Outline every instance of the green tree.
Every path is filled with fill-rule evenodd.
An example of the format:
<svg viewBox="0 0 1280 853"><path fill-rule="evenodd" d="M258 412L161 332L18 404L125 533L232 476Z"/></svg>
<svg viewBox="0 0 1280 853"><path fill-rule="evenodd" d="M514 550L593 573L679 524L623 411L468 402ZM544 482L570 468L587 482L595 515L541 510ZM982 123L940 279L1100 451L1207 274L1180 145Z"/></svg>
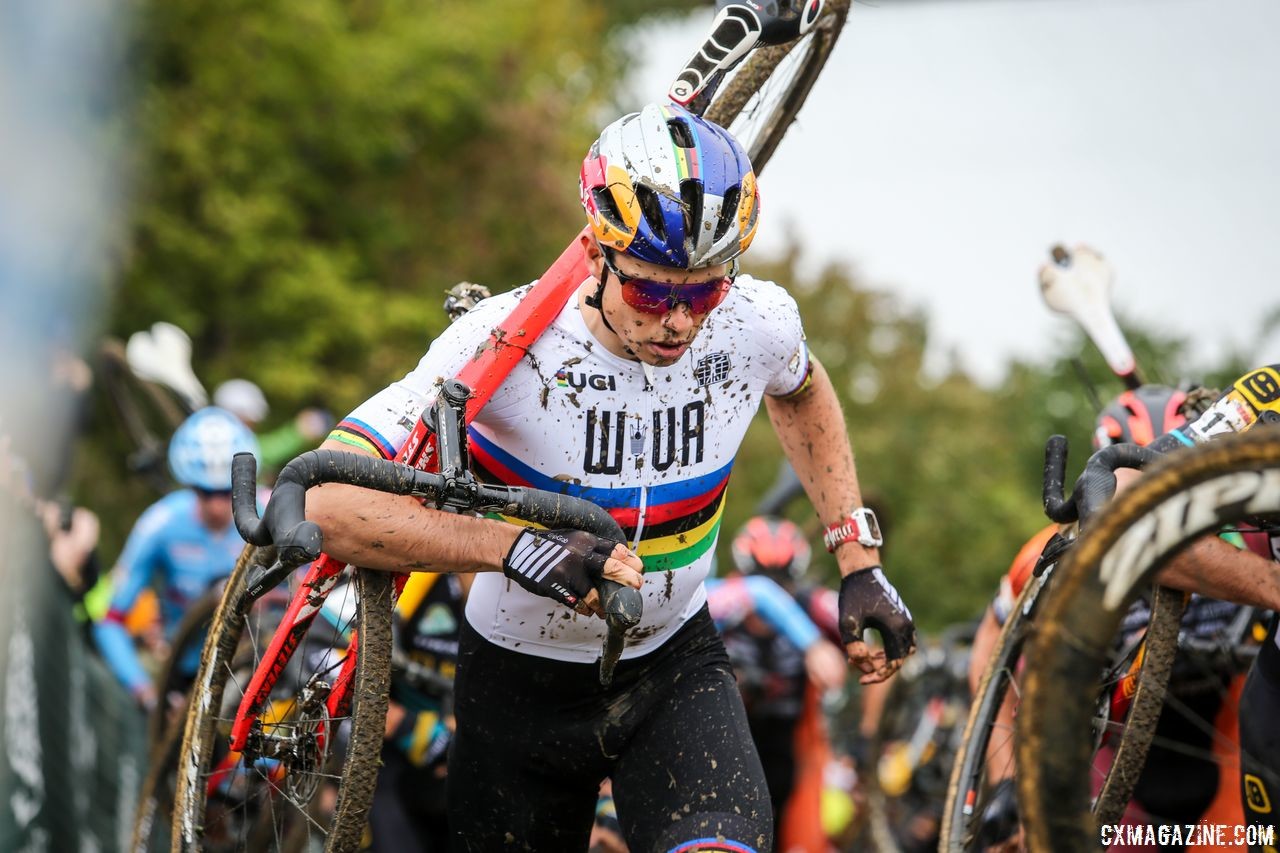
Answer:
<svg viewBox="0 0 1280 853"><path fill-rule="evenodd" d="M501 290L537 277L582 225L574 178L630 58L625 27L644 14L678 8L689 3L623 4L616 9L577 0L487 0L463 5L412 0L275 0L144 4L140 9L132 53L136 83L133 209L125 246L125 267L106 330L123 337L160 319L176 323L193 336L196 371L209 387L232 376L250 377L265 390L277 421L313 402L340 413L409 369L446 321L440 307L445 291L461 278L485 282ZM135 483L123 482L122 444L101 404L84 452L80 487L104 507L110 541L119 535L150 497Z"/></svg>

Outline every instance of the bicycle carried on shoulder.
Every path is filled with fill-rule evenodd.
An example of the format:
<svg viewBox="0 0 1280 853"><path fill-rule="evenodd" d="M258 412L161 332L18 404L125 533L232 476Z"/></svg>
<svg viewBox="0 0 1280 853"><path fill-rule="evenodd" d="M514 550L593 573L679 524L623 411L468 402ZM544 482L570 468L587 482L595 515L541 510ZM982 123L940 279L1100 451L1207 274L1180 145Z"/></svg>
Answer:
<svg viewBox="0 0 1280 853"><path fill-rule="evenodd" d="M414 445L402 450L402 459L438 469L437 473L385 460L327 451L305 453L284 468L262 520L251 500L253 473L250 459L236 462L236 524L249 543L229 580L210 632L193 692L178 767L173 823L175 850L244 843L265 833L281 848L296 849L320 839L328 850L352 849L360 839L374 786L386 712L392 605L407 576L349 567L322 555L319 530L302 519L305 490L322 482L342 482L425 499L450 512L494 512L554 527L572 527L622 541L621 531L607 513L591 504L554 493L484 485L470 476L466 448L466 425L494 389L449 381L428 413L432 429L414 434L431 448L418 463ZM776 21L741 3L723 4L709 37L682 75L694 68L696 84L679 89L711 118L739 132L759 174L793 120L831 51L849 10L848 0L784 3ZM523 335L536 336L581 281L581 250L575 240L508 322ZM639 592L602 580L601 598L610 627L601 656L601 678L606 681L625 644L625 631L639 620ZM312 564L273 637L261 636L245 620L254 600L310 560ZM505 325L494 332L495 345L462 375L488 384L524 351L505 342ZM352 637L346 646L295 655L319 613L329 613L336 632ZM328 598L342 576L350 578L346 600L336 607ZM738 63L761 43L769 43L738 68Z"/></svg>

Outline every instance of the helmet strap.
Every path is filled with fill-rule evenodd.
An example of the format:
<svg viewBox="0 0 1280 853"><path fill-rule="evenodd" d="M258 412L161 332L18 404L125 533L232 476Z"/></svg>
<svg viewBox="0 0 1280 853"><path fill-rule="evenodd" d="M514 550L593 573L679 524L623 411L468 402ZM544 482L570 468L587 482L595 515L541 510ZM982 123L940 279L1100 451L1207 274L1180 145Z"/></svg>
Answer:
<svg viewBox="0 0 1280 853"><path fill-rule="evenodd" d="M585 298L585 304L596 309L600 313L601 319L608 331L618 337L618 334L609 321L603 309L602 300L609 274L609 264L602 264L602 269L596 290L590 295Z"/></svg>
<svg viewBox="0 0 1280 853"><path fill-rule="evenodd" d="M609 263L603 263L598 285L594 293L586 297L584 301L588 306L596 309L599 313L605 328L622 342L623 350L638 361L646 368L645 375L645 390L652 390L652 378L649 372L652 368L643 362L628 346L609 321L603 309L602 299L610 271ZM608 251L602 247L602 251Z"/></svg>

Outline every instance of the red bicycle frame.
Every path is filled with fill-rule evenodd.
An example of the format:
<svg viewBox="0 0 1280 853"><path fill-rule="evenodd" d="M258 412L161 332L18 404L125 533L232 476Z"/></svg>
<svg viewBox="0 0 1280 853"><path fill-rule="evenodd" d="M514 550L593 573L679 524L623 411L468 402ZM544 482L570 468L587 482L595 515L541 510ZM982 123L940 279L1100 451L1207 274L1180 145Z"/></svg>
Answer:
<svg viewBox="0 0 1280 853"><path fill-rule="evenodd" d="M460 372L457 378L472 388L464 419L470 423L510 372L591 273L581 239L591 233L585 228L498 327L491 332L489 342ZM231 750L242 752L276 683L347 564L323 553L312 565L294 596L261 661L256 667L240 703L231 731ZM353 633L344 659L326 701L331 720L349 715L350 693L358 650L358 637ZM424 470L436 469L434 435L421 417L397 455L397 460ZM397 600L409 575L397 574L392 598Z"/></svg>

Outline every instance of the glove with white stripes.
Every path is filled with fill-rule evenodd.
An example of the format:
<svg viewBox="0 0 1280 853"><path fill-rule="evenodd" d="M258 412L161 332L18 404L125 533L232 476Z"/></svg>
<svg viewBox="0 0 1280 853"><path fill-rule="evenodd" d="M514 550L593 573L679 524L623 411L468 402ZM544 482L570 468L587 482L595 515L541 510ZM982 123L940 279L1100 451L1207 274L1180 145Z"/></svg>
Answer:
<svg viewBox="0 0 1280 853"><path fill-rule="evenodd" d="M583 531L569 529L545 530L526 528L520 533L503 561L503 573L529 592L551 598L572 607L588 594L603 574L606 561L614 550L616 543Z"/></svg>
<svg viewBox="0 0 1280 853"><path fill-rule="evenodd" d="M862 641L864 628L873 628L880 633L887 659L894 660L907 656L916 647L916 633L911 615L894 587L887 579L878 565L850 573L842 579L838 604L841 639L846 644Z"/></svg>

